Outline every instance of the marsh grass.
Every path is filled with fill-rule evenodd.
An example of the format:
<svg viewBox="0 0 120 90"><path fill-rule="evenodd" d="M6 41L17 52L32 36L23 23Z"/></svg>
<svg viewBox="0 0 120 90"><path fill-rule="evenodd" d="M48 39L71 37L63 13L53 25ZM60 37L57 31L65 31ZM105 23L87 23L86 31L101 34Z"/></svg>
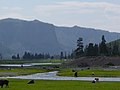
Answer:
<svg viewBox="0 0 120 90"><path fill-rule="evenodd" d="M13 68L9 69L5 68L1 68L3 69L0 69L0 76L14 76L23 75L27 75L31 74L38 73L48 72L48 70L43 69L29 68Z"/></svg>
<svg viewBox="0 0 120 90"><path fill-rule="evenodd" d="M60 63L64 62L64 60L56 59L35 59L33 60L0 60L0 64L19 64L32 63Z"/></svg>
<svg viewBox="0 0 120 90"><path fill-rule="evenodd" d="M13 79L9 79L10 82L9 87L10 88L4 88L1 90L120 90L120 82L105 82L93 83L86 81L65 81L61 80L63 81L46 80L35 80L35 84L29 85L26 83L30 80Z"/></svg>
<svg viewBox="0 0 120 90"><path fill-rule="evenodd" d="M91 70L86 69L84 70L77 70L78 72L78 76L79 76L83 77L84 75L84 77L86 76L90 77L93 76L97 77L95 76L104 77L120 77L120 70L111 70L97 69L89 69ZM73 76L74 74L74 72L72 72L72 69L61 69L58 73L57 75L62 76ZM92 75L92 73L93 71L95 75Z"/></svg>

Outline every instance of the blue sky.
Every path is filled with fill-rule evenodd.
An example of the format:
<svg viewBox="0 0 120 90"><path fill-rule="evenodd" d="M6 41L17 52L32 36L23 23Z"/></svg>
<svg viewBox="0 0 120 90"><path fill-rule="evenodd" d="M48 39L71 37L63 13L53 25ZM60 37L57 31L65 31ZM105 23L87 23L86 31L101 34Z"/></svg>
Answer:
<svg viewBox="0 0 120 90"><path fill-rule="evenodd" d="M51 23L58 26L71 26L77 25L83 27L94 28L107 30L113 32L120 32L120 0L0 0L0 19L7 18L16 18L28 20L32 20L37 19L41 21Z"/></svg>

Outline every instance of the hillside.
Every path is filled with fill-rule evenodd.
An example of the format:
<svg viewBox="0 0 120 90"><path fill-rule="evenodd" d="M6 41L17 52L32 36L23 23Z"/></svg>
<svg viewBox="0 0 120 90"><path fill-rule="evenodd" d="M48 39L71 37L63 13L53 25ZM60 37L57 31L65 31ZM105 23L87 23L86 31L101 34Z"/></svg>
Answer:
<svg viewBox="0 0 120 90"><path fill-rule="evenodd" d="M103 56L100 56L96 57L82 57L78 59L72 61L66 64L65 65L65 66L74 67L94 67L92 66L99 67L104 67L113 65L116 66L120 66L120 57L111 57Z"/></svg>
<svg viewBox="0 0 120 90"><path fill-rule="evenodd" d="M68 47L69 49L74 48L76 47L76 43L78 38L81 37L83 38L83 42L85 46L87 44L88 46L88 43L95 43L99 44L101 42L101 38L103 34L104 35L107 42L107 43L118 39L120 38L120 33L110 32L102 30L90 28L87 28L75 26L73 27L58 27L54 28L56 29L56 35L59 42L64 46Z"/></svg>
<svg viewBox="0 0 120 90"><path fill-rule="evenodd" d="M27 21L15 19L4 19L0 21L0 43L1 43L5 46L11 50L11 52L18 53L22 53L26 51L34 52L41 53L39 52L44 53L42 52L50 53L54 54L60 52L61 49L56 36L54 26L51 24L44 23L36 20L32 21Z"/></svg>
<svg viewBox="0 0 120 90"><path fill-rule="evenodd" d="M115 43L119 45L120 45L120 39L115 40L108 43L112 45Z"/></svg>

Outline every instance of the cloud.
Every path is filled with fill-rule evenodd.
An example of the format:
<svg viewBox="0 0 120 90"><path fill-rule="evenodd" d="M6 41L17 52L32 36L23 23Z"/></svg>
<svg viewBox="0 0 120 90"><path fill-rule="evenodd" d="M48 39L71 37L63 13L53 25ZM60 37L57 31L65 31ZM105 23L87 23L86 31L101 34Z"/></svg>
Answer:
<svg viewBox="0 0 120 90"><path fill-rule="evenodd" d="M7 18L13 18L26 19L30 19L31 17L30 16L26 16L24 13L24 9L20 7L1 7L0 10L1 14L0 15L0 19Z"/></svg>
<svg viewBox="0 0 120 90"><path fill-rule="evenodd" d="M102 29L106 29L110 30L111 25L115 25L114 30L118 31L118 28L120 28L120 26L118 26L118 23L120 23L120 21L115 22L117 21L115 20L120 20L120 6L119 4L115 4L107 2L89 2L73 1L69 1L65 2L57 2L53 4L45 5L39 5L34 8L35 13L39 15L37 16L44 18L44 17L51 18L53 19L55 16L55 21L54 19L53 23L54 21L60 24L61 23L62 25L66 23L70 24L68 25L72 25L76 24L89 27L89 26L97 28L98 27ZM112 28L111 28L112 30L114 29Z"/></svg>
<svg viewBox="0 0 120 90"><path fill-rule="evenodd" d="M23 8L19 7L2 7L0 10L6 12L22 12L23 10Z"/></svg>
<svg viewBox="0 0 120 90"><path fill-rule="evenodd" d="M91 10L96 11L94 10L98 11L95 9L100 9L106 12L120 13L120 5L110 3L106 2L86 2L74 1L70 1L68 2L58 2L52 5L40 5L35 8L35 12L36 10L39 14L39 12L42 13L40 12L45 13L49 13L54 11L57 12L61 11L65 11L70 13L70 10L73 14L73 10L80 12L82 9L82 11L83 13L87 12L85 13L90 13L90 10L93 11ZM84 12L83 11L84 9L85 11L86 12ZM75 13L77 13L76 11Z"/></svg>
<svg viewBox="0 0 120 90"><path fill-rule="evenodd" d="M18 13L8 13L6 14L0 15L0 19L7 18L15 18L24 19L26 18L22 15Z"/></svg>
<svg viewBox="0 0 120 90"><path fill-rule="evenodd" d="M37 19L51 23L55 24L56 25L67 25L69 26L74 25L78 25L88 27L92 27L104 29L111 30L109 29L118 31L120 27L118 24L120 23L120 6L119 4L115 4L107 2L89 2L83 1L85 2L79 1L65 1L63 2L58 2L43 4L42 3L39 5L33 6L28 8L16 7L4 7L0 8L0 18L6 18L10 17L22 19ZM30 10L28 9L30 8Z"/></svg>

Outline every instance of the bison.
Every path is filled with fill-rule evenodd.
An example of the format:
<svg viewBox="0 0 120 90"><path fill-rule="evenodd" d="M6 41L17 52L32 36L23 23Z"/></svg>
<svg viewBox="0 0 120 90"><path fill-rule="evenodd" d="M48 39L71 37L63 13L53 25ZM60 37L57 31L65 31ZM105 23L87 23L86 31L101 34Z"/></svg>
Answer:
<svg viewBox="0 0 120 90"><path fill-rule="evenodd" d="M74 73L74 77L78 77L77 71Z"/></svg>
<svg viewBox="0 0 120 90"><path fill-rule="evenodd" d="M34 80L30 80L27 84L34 84Z"/></svg>
<svg viewBox="0 0 120 90"><path fill-rule="evenodd" d="M92 83L95 83L95 80L93 80Z"/></svg>
<svg viewBox="0 0 120 90"><path fill-rule="evenodd" d="M99 78L95 78L96 82L99 82Z"/></svg>
<svg viewBox="0 0 120 90"><path fill-rule="evenodd" d="M7 80L0 80L0 85L2 89L5 84L7 88L8 87L9 81Z"/></svg>

